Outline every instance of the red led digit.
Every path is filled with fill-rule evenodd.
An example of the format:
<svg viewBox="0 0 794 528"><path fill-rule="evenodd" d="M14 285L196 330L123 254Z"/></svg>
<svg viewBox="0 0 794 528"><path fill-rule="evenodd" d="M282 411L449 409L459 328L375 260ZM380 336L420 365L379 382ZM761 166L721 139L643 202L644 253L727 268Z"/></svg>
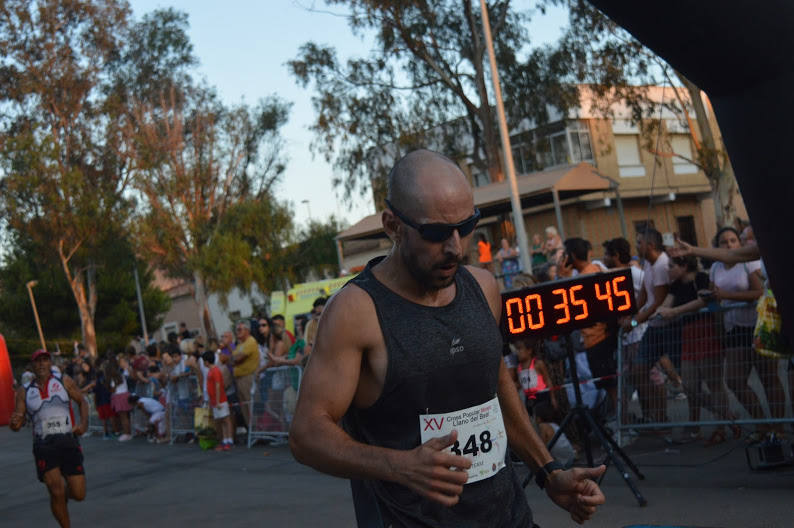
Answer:
<svg viewBox="0 0 794 528"><path fill-rule="evenodd" d="M523 304L519 298L511 298L506 303L506 315L508 323L508 329L511 334L518 334L524 332L526 328L523 315ZM521 325L518 329L514 325L512 305L517 305L518 313L518 319Z"/></svg>
<svg viewBox="0 0 794 528"><path fill-rule="evenodd" d="M631 299L628 291L623 290L619 290L618 285L620 282L624 282L626 279L625 275L613 278L612 283L613 291L615 296L622 297L625 299L625 304L617 307L617 311L623 311L631 309Z"/></svg>
<svg viewBox="0 0 794 528"><path fill-rule="evenodd" d="M598 300L607 301L609 310L612 311L614 310L613 305L613 300L612 295L611 286L609 281L604 283L605 288L605 292L602 296L598 283L595 283L595 293Z"/></svg>
<svg viewBox="0 0 794 528"><path fill-rule="evenodd" d="M562 303L558 304L553 307L556 309L562 309L565 313L564 317L561 318L556 321L557 324L563 324L569 322L571 318L570 315L570 311L568 303L568 298L567 291L563 288L559 288L552 291L552 294L558 295L562 295Z"/></svg>
<svg viewBox="0 0 794 528"><path fill-rule="evenodd" d="M545 326L544 315L542 309L542 301L539 294L530 294L525 299L526 307L526 311L529 328L535 330L539 329ZM534 298L537 306L538 316L538 322L534 324L534 319L531 312L531 302Z"/></svg>
<svg viewBox="0 0 794 528"><path fill-rule="evenodd" d="M583 312L573 318L576 320L580 320L588 318L589 313L586 301L583 299L575 299L575 292L584 289L582 284L571 287L569 290L571 303L575 306L581 306Z"/></svg>

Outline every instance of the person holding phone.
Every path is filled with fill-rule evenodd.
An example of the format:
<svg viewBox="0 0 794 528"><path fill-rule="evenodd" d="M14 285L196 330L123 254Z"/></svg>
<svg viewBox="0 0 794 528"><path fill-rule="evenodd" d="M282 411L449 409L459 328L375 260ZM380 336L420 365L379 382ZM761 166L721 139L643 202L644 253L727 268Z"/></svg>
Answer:
<svg viewBox="0 0 794 528"><path fill-rule="evenodd" d="M747 384L748 377L757 357L752 351L753 332L757 315L753 305L728 307L723 314L724 333L723 338L723 349L726 359L726 384L751 415L758 420L764 416L758 396ZM703 292L707 297L723 305L754 302L763 294L763 287L760 271L761 265L759 259L745 263L729 264L719 261L713 264L710 271L710 287L708 292ZM735 250L741 247L738 231L731 227L723 227L717 232L714 241L716 247L726 250ZM760 366L757 370L762 373Z"/></svg>

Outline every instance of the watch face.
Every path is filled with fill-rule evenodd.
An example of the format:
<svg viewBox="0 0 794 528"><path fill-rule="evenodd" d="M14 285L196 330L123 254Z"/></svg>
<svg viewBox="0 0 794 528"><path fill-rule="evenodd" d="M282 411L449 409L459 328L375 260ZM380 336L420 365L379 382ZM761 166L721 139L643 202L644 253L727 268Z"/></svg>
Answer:
<svg viewBox="0 0 794 528"><path fill-rule="evenodd" d="M610 322L631 315L637 311L631 273L629 268L612 272L581 275L569 279L542 284L518 290L502 293L502 313L501 330L506 340L530 337L541 337L564 334L578 328L588 327L600 322Z"/></svg>

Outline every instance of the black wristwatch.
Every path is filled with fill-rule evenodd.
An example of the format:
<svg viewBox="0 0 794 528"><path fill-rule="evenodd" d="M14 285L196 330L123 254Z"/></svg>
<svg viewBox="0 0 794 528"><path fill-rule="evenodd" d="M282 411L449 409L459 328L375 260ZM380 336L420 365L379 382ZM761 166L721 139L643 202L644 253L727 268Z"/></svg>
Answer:
<svg viewBox="0 0 794 528"><path fill-rule="evenodd" d="M556 460L552 460L540 468L537 473L535 478L536 482L540 489L544 489L548 477L553 471L565 469L564 465L560 462Z"/></svg>

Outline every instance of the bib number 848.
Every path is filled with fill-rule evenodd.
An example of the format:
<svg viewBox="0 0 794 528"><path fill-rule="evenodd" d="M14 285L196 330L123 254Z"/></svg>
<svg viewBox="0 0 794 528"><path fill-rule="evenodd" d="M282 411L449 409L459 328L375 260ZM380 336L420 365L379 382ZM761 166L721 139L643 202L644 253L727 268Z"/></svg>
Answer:
<svg viewBox="0 0 794 528"><path fill-rule="evenodd" d="M475 434L470 435L465 444L462 451L460 449L460 441L456 440L450 450L458 456L470 454L473 456L477 456L480 451L483 453L487 453L493 448L490 431L484 429L479 436L479 447L477 443L477 439Z"/></svg>

